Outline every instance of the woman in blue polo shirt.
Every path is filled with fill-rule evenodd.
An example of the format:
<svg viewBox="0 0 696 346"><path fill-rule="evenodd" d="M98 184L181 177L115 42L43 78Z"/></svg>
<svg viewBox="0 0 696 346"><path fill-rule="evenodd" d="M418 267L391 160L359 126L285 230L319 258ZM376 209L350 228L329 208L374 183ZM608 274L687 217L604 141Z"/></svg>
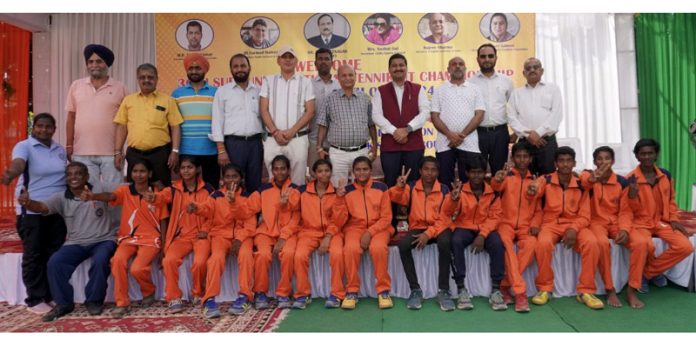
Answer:
<svg viewBox="0 0 696 346"><path fill-rule="evenodd" d="M26 188L33 199L45 200L56 192L64 191L66 187L65 172L67 157L64 147L52 140L56 127L55 117L47 113L40 113L34 117L31 136L27 139L16 144L13 149L11 166L6 169L2 177L2 184L9 185L16 177L20 177L17 183L16 195ZM17 203L17 227L24 249L22 260L22 278L27 291L26 303L30 311L40 314L44 314L52 309L48 304L52 299L47 280L46 269L48 259L64 242L66 235L66 226L61 216L57 215L42 216L23 209Z"/></svg>

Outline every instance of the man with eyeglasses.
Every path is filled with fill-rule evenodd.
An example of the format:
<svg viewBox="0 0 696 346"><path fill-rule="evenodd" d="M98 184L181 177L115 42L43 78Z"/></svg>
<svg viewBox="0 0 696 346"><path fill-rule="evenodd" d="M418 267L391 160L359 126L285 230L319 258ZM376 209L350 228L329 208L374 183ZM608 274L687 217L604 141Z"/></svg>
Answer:
<svg viewBox="0 0 696 346"><path fill-rule="evenodd" d="M480 70L468 81L478 87L484 99L486 111L483 120L477 129L480 153L489 163L492 176L503 168L508 156L508 145L510 138L508 130L507 103L514 89L512 80L508 77L495 71L497 59L497 49L491 44L482 44L477 51L477 60Z"/></svg>
<svg viewBox="0 0 696 346"><path fill-rule="evenodd" d="M540 82L544 71L540 60L532 56L525 61L523 74L527 81L525 85L514 90L509 100L509 110L508 117L510 125L518 137L520 142L525 141L531 144L533 160L530 170L537 175L552 173L555 169L554 162L554 153L558 146L555 135L563 117L562 102L562 96L559 87L550 83Z"/></svg>

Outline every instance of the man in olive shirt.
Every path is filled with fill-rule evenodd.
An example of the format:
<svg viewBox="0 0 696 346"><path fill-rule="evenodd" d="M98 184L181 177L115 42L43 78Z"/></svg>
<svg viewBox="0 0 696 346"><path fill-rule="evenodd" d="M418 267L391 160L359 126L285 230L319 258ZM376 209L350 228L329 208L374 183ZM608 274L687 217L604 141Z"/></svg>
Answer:
<svg viewBox="0 0 696 346"><path fill-rule="evenodd" d="M177 166L181 134L180 125L183 121L175 100L167 94L156 92L157 80L157 70L154 65L148 63L140 65L137 69L137 77L140 91L125 97L114 120L117 125L114 153L114 163L117 169L122 169L123 159L122 149L127 137L129 142L125 157L129 163L127 175L129 179L133 160L143 159L151 162L153 169L151 181L155 184L168 185L172 182L170 170Z"/></svg>

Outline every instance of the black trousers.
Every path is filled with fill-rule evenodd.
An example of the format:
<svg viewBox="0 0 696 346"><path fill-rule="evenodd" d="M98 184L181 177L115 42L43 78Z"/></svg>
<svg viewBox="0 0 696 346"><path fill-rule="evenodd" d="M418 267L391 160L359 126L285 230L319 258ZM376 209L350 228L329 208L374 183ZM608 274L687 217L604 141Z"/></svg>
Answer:
<svg viewBox="0 0 696 346"><path fill-rule="evenodd" d="M413 180L417 180L420 178L418 165L424 154L424 150L419 150L415 151L406 151L384 152L380 152L380 159L384 176L385 184L390 187L396 185L396 180L401 174L402 170L402 166L405 166L406 171L411 170L409 177L409 181Z"/></svg>
<svg viewBox="0 0 696 346"><path fill-rule="evenodd" d="M467 182L468 179L465 173L465 163L480 157L480 154L454 148L446 151L437 153L436 157L440 167L438 180L443 184L450 187L455 178L455 164L457 167L459 180L463 183Z"/></svg>
<svg viewBox="0 0 696 346"><path fill-rule="evenodd" d="M538 148L530 144L533 160L530 167L533 174L540 175L549 174L555 171L554 155L558 146L555 135L542 137L548 142L545 146ZM519 140L520 141L527 141L526 137Z"/></svg>
<svg viewBox="0 0 696 346"><path fill-rule="evenodd" d="M479 149L483 158L487 160L490 166L492 175L503 169L508 157L508 151L510 136L506 125L500 125L502 126L488 127L478 127L477 131L479 142Z"/></svg>
<svg viewBox="0 0 696 346"><path fill-rule="evenodd" d="M221 176L220 172L220 168L217 159L217 155L191 155L197 158L195 159L201 164L202 174L202 179L207 183L211 184L216 190L219 189Z"/></svg>
<svg viewBox="0 0 696 346"><path fill-rule="evenodd" d="M449 280L451 260L451 240L452 232L447 229L436 238L430 240L428 244L437 242L438 250L438 289L449 290ZM409 285L411 290L420 288L415 267L412 250L416 246L411 244L416 238L420 234L426 230L412 230L401 238L398 245L400 256Z"/></svg>
<svg viewBox="0 0 696 346"><path fill-rule="evenodd" d="M475 239L478 235L478 232L460 228L458 228L453 232L451 241L455 267L454 279L458 287L464 284L464 279L466 275L465 250L468 246L472 244ZM505 252L503 243L498 233L494 231L487 236L484 243L484 248L490 257L490 271L491 279L495 282L499 282L504 278L505 272L505 267L504 256Z"/></svg>
<svg viewBox="0 0 696 346"><path fill-rule="evenodd" d="M128 163L127 174L127 179L130 183L131 179L130 179L133 163L136 160L146 160L150 162L153 168L151 182L154 183L160 181L165 186L171 185L171 171L167 165L167 162L172 148L170 143L166 145L148 150L139 150L134 148L128 147L126 151L126 159Z"/></svg>
<svg viewBox="0 0 696 346"><path fill-rule="evenodd" d="M34 214L27 214L23 216L17 216L17 229L23 245L22 264L22 277L27 293L26 304L30 307L45 302L50 302L52 298L47 277L47 263L52 254L58 250L64 242L67 234L66 226L62 217L56 214L45 216Z"/></svg>
<svg viewBox="0 0 696 346"><path fill-rule="evenodd" d="M262 141L260 138L249 140L237 139L230 136L225 136L225 146L230 162L240 167L244 172L245 189L250 193L258 190L261 184L262 178L262 171L264 163L264 150Z"/></svg>

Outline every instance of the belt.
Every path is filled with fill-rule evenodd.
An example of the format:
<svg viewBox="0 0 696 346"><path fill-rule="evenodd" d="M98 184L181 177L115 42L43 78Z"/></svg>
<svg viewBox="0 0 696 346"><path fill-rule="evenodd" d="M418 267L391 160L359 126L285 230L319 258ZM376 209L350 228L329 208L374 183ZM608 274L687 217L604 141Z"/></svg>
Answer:
<svg viewBox="0 0 696 346"><path fill-rule="evenodd" d="M508 124L504 124L500 125L487 127L482 126L477 128L478 131L485 132L491 132L503 129L507 129Z"/></svg>
<svg viewBox="0 0 696 346"><path fill-rule="evenodd" d="M338 146L330 145L331 147L342 151L349 152L354 152L362 149L367 147L367 143L364 144L359 146L353 147L342 147Z"/></svg>
<svg viewBox="0 0 696 346"><path fill-rule="evenodd" d="M300 131L296 133L293 137L294 138L296 138L307 135L311 132L308 130L303 130L305 131Z"/></svg>
<svg viewBox="0 0 696 346"><path fill-rule="evenodd" d="M227 138L235 139L236 140L249 141L261 139L263 135L260 133L258 133L253 135L247 136L227 135L224 136Z"/></svg>
<svg viewBox="0 0 696 346"><path fill-rule="evenodd" d="M147 150L140 150L132 147L128 147L128 150L143 155L147 155L152 154L156 152L158 152L167 148L170 144L166 144L166 145Z"/></svg>

